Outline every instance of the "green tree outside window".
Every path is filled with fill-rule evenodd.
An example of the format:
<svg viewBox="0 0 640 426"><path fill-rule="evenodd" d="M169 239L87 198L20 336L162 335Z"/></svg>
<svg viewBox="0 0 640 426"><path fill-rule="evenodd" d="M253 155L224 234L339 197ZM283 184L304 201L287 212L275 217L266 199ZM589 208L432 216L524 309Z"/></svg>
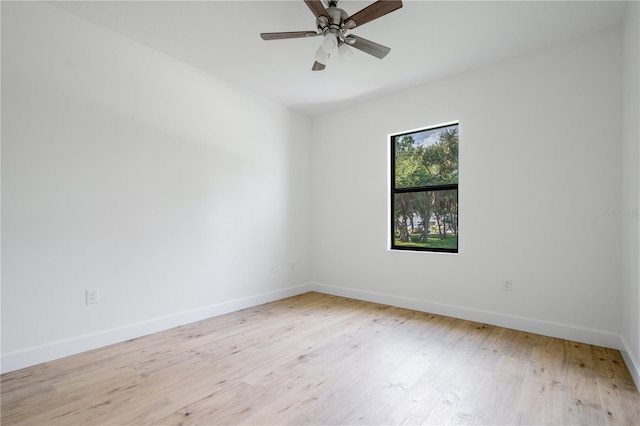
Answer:
<svg viewBox="0 0 640 426"><path fill-rule="evenodd" d="M458 252L458 166L459 124L455 123L391 136L392 162L392 192L391 196L392 222L391 248L408 250Z"/></svg>

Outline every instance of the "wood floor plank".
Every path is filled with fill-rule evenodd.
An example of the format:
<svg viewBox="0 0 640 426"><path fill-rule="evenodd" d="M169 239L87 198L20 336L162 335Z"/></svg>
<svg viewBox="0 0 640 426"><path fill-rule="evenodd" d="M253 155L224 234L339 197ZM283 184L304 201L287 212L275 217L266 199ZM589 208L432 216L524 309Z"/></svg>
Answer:
<svg viewBox="0 0 640 426"><path fill-rule="evenodd" d="M640 395L618 351L473 322L317 293L308 293L210 319L10 373L1 376L1 420L3 425L82 425L295 424L545 424L589 424L640 425Z"/></svg>

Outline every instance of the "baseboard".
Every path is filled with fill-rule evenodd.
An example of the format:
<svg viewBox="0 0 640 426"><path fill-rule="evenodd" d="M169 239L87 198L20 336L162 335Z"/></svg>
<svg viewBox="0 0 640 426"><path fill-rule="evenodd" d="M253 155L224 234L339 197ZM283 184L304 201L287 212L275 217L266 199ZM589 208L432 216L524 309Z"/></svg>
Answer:
<svg viewBox="0 0 640 426"><path fill-rule="evenodd" d="M120 327L31 347L17 351L2 354L0 371L4 373L50 361L97 348L139 337L209 318L311 291L309 284L304 284L272 291L256 295L223 302L195 309L135 323Z"/></svg>
<svg viewBox="0 0 640 426"><path fill-rule="evenodd" d="M463 319L558 338L611 348L622 351L626 350L620 335L614 333L553 322L487 311L417 299L330 285L319 283L311 283L310 287L313 291L399 307Z"/></svg>
<svg viewBox="0 0 640 426"><path fill-rule="evenodd" d="M640 389L640 364L634 354L624 337L621 337L624 348L620 350L620 351L631 374L635 382L637 388Z"/></svg>
<svg viewBox="0 0 640 426"><path fill-rule="evenodd" d="M411 298L318 283L309 283L224 302L199 308L99 332L44 344L8 353L2 355L0 370L3 373L12 371L128 340L194 322L308 292L313 291L377 303L459 318L533 333L612 348L620 350L636 383L640 385L640 365L622 336L613 333L552 322L516 316Z"/></svg>

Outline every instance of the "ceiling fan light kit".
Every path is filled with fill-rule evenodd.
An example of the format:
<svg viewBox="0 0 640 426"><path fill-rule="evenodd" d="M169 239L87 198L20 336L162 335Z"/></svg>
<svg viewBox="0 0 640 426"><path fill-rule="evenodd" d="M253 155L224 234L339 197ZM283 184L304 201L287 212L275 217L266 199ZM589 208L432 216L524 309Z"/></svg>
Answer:
<svg viewBox="0 0 640 426"><path fill-rule="evenodd" d="M338 44L338 37L335 33L330 32L326 34L322 43L322 47L326 52L330 54L337 48Z"/></svg>
<svg viewBox="0 0 640 426"><path fill-rule="evenodd" d="M325 66L328 61L329 55L321 44L316 52L314 59L317 62Z"/></svg>
<svg viewBox="0 0 640 426"><path fill-rule="evenodd" d="M315 62L311 70L315 71L324 70L331 54L337 51L339 58L343 61L349 60L353 54L350 46L380 59L384 58L390 51L390 48L352 34L347 34L348 31L396 10L402 7L402 0L379 0L350 16L343 10L337 7L339 0L328 0L326 9L321 0L303 0L316 17L316 23L317 31L303 31L264 33L260 33L262 40L273 40L322 36L323 40L314 57Z"/></svg>
<svg viewBox="0 0 640 426"><path fill-rule="evenodd" d="M348 61L353 56L353 52L352 51L349 47L347 43L342 43L338 48L338 54L341 61L344 62Z"/></svg>

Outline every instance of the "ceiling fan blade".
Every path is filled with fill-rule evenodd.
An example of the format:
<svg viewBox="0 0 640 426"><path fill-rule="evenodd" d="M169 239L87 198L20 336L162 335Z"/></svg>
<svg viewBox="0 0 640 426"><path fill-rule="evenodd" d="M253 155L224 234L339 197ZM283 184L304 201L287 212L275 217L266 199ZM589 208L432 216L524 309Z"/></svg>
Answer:
<svg viewBox="0 0 640 426"><path fill-rule="evenodd" d="M261 38L264 40L269 40L288 39L295 38L314 37L320 35L313 31L297 31L293 32L282 32L264 33L260 33Z"/></svg>
<svg viewBox="0 0 640 426"><path fill-rule="evenodd" d="M304 0L304 1L309 8L314 14L318 19L321 15L322 16L328 17L328 14L321 0Z"/></svg>
<svg viewBox="0 0 640 426"><path fill-rule="evenodd" d="M390 48L352 34L347 37L350 38L355 39L355 41L351 46L364 52L376 57L380 59L384 58L390 51Z"/></svg>
<svg viewBox="0 0 640 426"><path fill-rule="evenodd" d="M315 61L312 68L312 71L317 71L324 70L326 67L326 65L320 63L316 61Z"/></svg>
<svg viewBox="0 0 640 426"><path fill-rule="evenodd" d="M351 25L350 28L355 28L389 13L401 8L403 4L401 0L379 0L344 20L345 24L351 21L355 21L355 26Z"/></svg>

